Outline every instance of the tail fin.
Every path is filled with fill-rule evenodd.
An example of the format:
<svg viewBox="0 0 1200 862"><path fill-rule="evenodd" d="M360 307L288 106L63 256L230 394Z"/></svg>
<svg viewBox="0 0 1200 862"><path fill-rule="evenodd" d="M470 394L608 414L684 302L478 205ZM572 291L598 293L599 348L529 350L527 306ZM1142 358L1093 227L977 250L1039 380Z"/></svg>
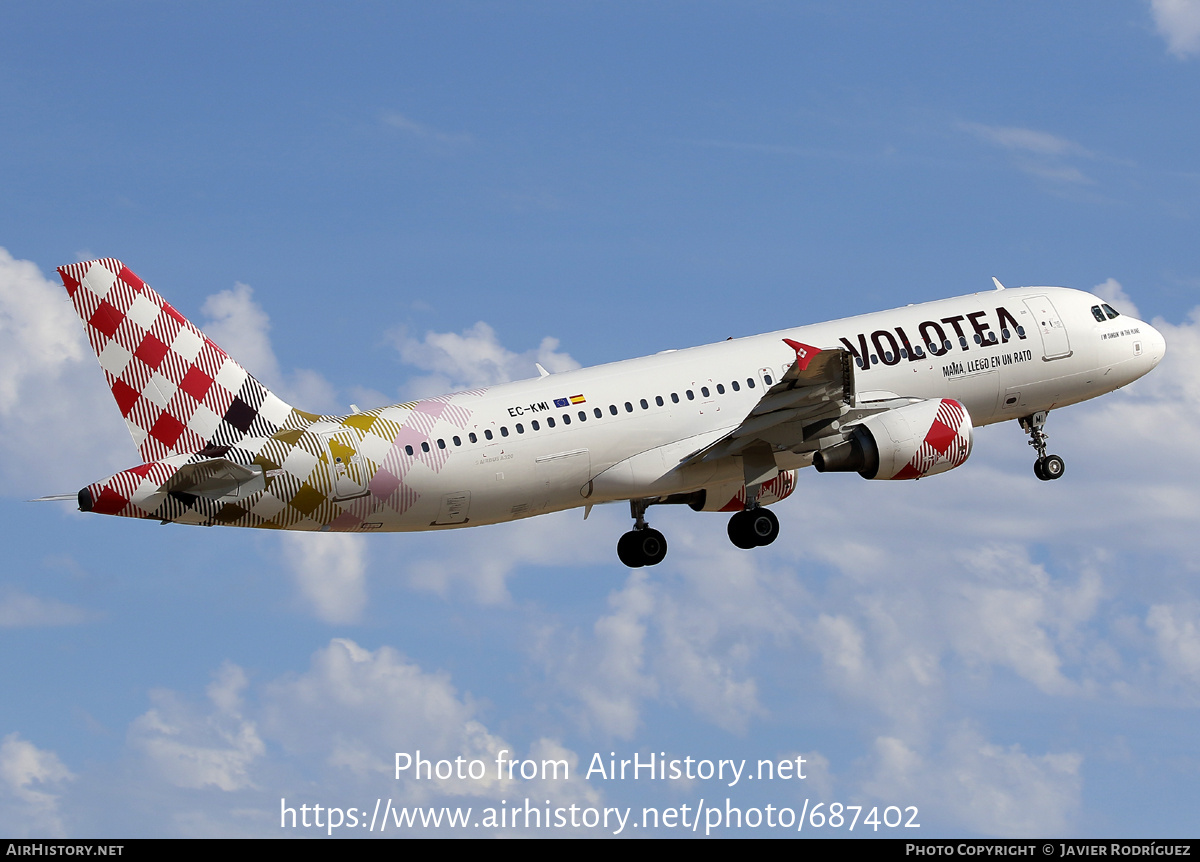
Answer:
<svg viewBox="0 0 1200 862"><path fill-rule="evenodd" d="M272 393L117 259L103 259L60 267L58 271L100 363L138 451L145 462L235 444L245 437L268 437L282 428L316 418L295 410Z"/></svg>

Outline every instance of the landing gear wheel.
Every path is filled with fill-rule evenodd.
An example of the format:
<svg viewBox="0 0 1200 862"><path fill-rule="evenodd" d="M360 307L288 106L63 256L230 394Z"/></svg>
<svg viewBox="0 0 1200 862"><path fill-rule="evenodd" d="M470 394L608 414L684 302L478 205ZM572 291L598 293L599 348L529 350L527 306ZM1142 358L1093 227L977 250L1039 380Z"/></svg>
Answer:
<svg viewBox="0 0 1200 862"><path fill-rule="evenodd" d="M1047 412L1043 411L1018 419L1022 429L1030 436L1029 445L1033 446L1037 452L1038 456L1034 464L1034 472L1038 479L1048 481L1060 478L1065 470L1065 463L1062 458L1056 455L1046 455L1048 437L1043 430L1046 422Z"/></svg>
<svg viewBox="0 0 1200 862"><path fill-rule="evenodd" d="M662 533L653 529L647 528L642 530L634 529L624 534L618 542L617 553L622 563L631 568L657 565L665 558L667 551L667 542Z"/></svg>
<svg viewBox="0 0 1200 862"><path fill-rule="evenodd" d="M656 530L649 528L641 531L638 546L645 565L650 566L656 565L664 559L667 553L667 543L663 534Z"/></svg>
<svg viewBox="0 0 1200 862"><path fill-rule="evenodd" d="M737 547L743 549L751 549L757 546L757 541L751 530L749 522L750 512L742 511L734 514L730 519L727 530L730 541Z"/></svg>
<svg viewBox="0 0 1200 862"><path fill-rule="evenodd" d="M757 546L765 546L771 544L779 535L779 523L777 518L770 510L763 508L756 508L750 513L752 517L750 523L752 533L755 537Z"/></svg>
<svg viewBox="0 0 1200 862"><path fill-rule="evenodd" d="M767 509L759 507L754 509L737 513L731 517L728 527L728 534L732 543L739 548L746 549L768 545L779 536L779 523L775 515Z"/></svg>
<svg viewBox="0 0 1200 862"><path fill-rule="evenodd" d="M1040 478L1044 480L1054 480L1060 478L1063 474L1065 470L1065 463L1063 459L1056 455L1050 455L1041 460L1041 474Z"/></svg>
<svg viewBox="0 0 1200 862"><path fill-rule="evenodd" d="M640 553L638 546L639 531L633 530L622 535L617 544L617 554L621 562L629 568L638 568L644 566L645 562Z"/></svg>

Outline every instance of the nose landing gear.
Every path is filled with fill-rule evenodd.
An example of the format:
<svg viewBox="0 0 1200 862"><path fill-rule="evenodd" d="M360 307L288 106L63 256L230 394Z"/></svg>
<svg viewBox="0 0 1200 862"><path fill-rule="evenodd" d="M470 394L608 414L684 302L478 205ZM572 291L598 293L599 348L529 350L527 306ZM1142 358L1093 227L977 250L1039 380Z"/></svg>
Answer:
<svg viewBox="0 0 1200 862"><path fill-rule="evenodd" d="M1065 470L1065 462L1059 455L1046 455L1046 443L1049 437L1043 431L1047 416L1047 411L1040 411L1027 417L1023 417L1018 420L1023 430L1030 436L1029 445L1033 446L1038 453L1038 457L1034 463L1034 472L1038 479L1045 481L1061 478Z"/></svg>

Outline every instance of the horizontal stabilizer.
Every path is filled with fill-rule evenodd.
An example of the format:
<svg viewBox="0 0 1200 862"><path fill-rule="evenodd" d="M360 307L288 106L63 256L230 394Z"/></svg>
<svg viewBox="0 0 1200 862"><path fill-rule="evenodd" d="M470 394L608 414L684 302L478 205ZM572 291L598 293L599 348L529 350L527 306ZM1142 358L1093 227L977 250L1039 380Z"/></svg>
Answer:
<svg viewBox="0 0 1200 862"><path fill-rule="evenodd" d="M213 500L228 497L243 497L265 488L265 477L262 467L240 465L223 458L215 458L182 466L162 487L162 491L205 497Z"/></svg>

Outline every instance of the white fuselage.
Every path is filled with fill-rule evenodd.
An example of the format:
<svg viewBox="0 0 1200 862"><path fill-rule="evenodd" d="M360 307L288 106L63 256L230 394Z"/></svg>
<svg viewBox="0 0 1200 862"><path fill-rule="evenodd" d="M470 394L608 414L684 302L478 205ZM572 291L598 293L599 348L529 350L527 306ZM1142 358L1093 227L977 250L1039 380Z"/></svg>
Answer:
<svg viewBox="0 0 1200 862"><path fill-rule="evenodd" d="M784 338L821 348L841 347L855 355L854 383L859 403L898 397L955 399L965 406L977 427L1087 400L1130 383L1155 367L1166 349L1161 335L1149 325L1125 315L1099 321L1091 310L1102 302L1088 293L1063 288L1041 287L991 291L664 353L446 396L442 401L461 409L456 422L440 417L423 429L432 453L407 456L398 440L399 458L408 457L403 480L417 498L401 513L381 513L368 529L415 530L494 523L556 510L618 500L663 496L742 480L741 458L732 457L681 467L681 461L736 428L797 357ZM780 470L809 465L813 452L795 446L774 456Z"/></svg>

